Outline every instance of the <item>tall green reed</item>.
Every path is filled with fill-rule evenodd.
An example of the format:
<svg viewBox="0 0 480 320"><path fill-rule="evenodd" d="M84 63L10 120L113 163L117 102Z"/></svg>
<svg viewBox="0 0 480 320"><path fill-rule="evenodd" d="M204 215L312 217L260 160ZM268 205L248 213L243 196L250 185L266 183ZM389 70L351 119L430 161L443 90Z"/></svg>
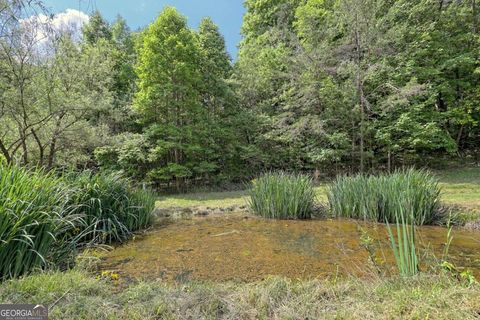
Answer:
<svg viewBox="0 0 480 320"><path fill-rule="evenodd" d="M387 229L391 246L395 259L398 270L401 276L415 276L419 271L419 263L416 242L416 233L415 218L412 212L409 212L404 209L403 204L399 204L398 209L395 215L395 227L392 227L387 220Z"/></svg>
<svg viewBox="0 0 480 320"><path fill-rule="evenodd" d="M268 218L279 219L304 219L311 218L314 206L315 196L312 179L305 175L297 174L291 174L283 172L269 172L253 181L252 186L249 192L249 203L250 207L255 214Z"/></svg>
<svg viewBox="0 0 480 320"><path fill-rule="evenodd" d="M78 215L73 214L73 209L69 202L70 189L61 179L40 170L27 170L12 166L0 165L0 279L20 276L36 268L44 268L49 265L56 265L64 263L75 247L75 238L71 236L71 230L82 223Z"/></svg>
<svg viewBox="0 0 480 320"><path fill-rule="evenodd" d="M147 227L151 221L151 214L154 208L155 202L155 197L148 191L134 189L128 180L115 173L102 173L94 174L91 172L87 171L79 174L69 174L68 179L73 186L75 191L71 199L72 203L76 205L76 213L81 214L84 218L87 227L81 232L81 240L85 243L104 243L121 242L129 239L133 232Z"/></svg>
<svg viewBox="0 0 480 320"><path fill-rule="evenodd" d="M392 174L383 174L374 176L360 175L351 177L347 176L340 177L329 187L328 198L331 211L334 216L341 217L395 223L397 214L401 206L408 206L403 209L413 214L413 220L416 225L431 224L437 222L440 218L440 188L436 179L428 171L409 169L397 171Z"/></svg>
<svg viewBox="0 0 480 320"><path fill-rule="evenodd" d="M108 243L127 240L134 231L147 227L150 223L155 200L153 194L132 188L128 181L115 174L72 173L61 176L39 170L21 168L14 166L0 165L0 281L8 278L21 276L36 269L44 269L48 267L66 267L71 262L77 249L88 244L97 243Z"/></svg>

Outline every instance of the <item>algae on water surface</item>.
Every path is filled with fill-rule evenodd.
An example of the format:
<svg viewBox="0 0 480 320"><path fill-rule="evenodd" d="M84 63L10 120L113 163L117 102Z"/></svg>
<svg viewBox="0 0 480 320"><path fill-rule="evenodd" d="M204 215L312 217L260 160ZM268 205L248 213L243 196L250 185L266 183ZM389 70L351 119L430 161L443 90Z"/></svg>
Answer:
<svg viewBox="0 0 480 320"><path fill-rule="evenodd" d="M104 256L101 269L117 271L123 278L140 279L158 279L181 282L192 280L225 281L254 281L264 279L271 275L284 276L294 279L304 279L342 275L364 276L370 274L371 269L368 254L361 242L361 228L383 245L383 249L377 250L379 259L386 259L386 266L393 266L394 262L388 246L388 236L384 225L347 220L320 220L302 221L266 220L243 214L224 215L180 220L173 223L158 227L149 233L115 249ZM453 241L450 248L450 260L461 267L469 267L476 275L480 274L480 233L463 230L454 230ZM421 245L430 247L440 258L446 239L446 228L427 226L418 228Z"/></svg>

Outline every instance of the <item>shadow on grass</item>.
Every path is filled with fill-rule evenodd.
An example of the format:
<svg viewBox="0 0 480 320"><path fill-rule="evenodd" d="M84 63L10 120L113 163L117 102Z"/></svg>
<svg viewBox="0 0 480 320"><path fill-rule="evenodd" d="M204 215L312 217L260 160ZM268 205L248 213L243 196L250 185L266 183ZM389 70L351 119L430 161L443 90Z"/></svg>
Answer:
<svg viewBox="0 0 480 320"><path fill-rule="evenodd" d="M171 195L163 196L158 199L157 203L157 207L188 206L210 206L221 207L225 206L234 205L245 204L247 200L247 191L231 191L229 192L207 192L183 194Z"/></svg>

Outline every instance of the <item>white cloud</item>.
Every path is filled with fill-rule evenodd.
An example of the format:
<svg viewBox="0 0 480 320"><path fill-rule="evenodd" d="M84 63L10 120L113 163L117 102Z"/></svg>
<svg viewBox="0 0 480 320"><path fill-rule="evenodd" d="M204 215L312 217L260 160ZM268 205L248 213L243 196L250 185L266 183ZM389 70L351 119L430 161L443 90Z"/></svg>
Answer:
<svg viewBox="0 0 480 320"><path fill-rule="evenodd" d="M73 31L77 34L81 34L81 30L84 24L88 23L89 19L88 15L80 11L73 9L67 9L66 11L55 15L52 21L53 28L59 31Z"/></svg>
<svg viewBox="0 0 480 320"><path fill-rule="evenodd" d="M89 19L89 16L83 12L73 9L67 9L63 12L56 14L52 17L47 16L43 14L35 15L20 21L26 28L32 28L32 32L35 32L35 38L37 42L43 42L48 40L50 32L51 31L64 33L65 32L70 34L74 40L79 40L81 37L81 31L84 24L88 23Z"/></svg>

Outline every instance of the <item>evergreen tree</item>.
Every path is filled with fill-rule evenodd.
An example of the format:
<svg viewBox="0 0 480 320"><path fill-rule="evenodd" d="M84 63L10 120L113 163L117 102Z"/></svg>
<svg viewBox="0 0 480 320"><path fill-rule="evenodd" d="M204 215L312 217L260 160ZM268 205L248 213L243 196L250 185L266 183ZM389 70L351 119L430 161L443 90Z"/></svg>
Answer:
<svg viewBox="0 0 480 320"><path fill-rule="evenodd" d="M211 162L215 162L217 166L216 175L217 180L235 180L247 176L251 173L246 167L245 155L248 157L247 138L245 132L246 127L250 126L248 117L239 105L234 91L234 87L230 81L233 70L230 57L226 49L225 41L216 24L209 18L203 18L200 24L198 32L198 37L201 53L202 91L202 103L208 112L208 133L210 137L212 154ZM209 175L204 178L211 180Z"/></svg>
<svg viewBox="0 0 480 320"><path fill-rule="evenodd" d="M111 40L112 36L112 32L111 32L109 24L103 17L97 9L90 17L88 24L84 25L83 29L82 29L84 41L88 44L93 44L97 42L101 39L107 40Z"/></svg>
<svg viewBox="0 0 480 320"><path fill-rule="evenodd" d="M214 169L214 165L208 162L209 149L203 147L210 145L204 139L208 138L205 125L206 113L201 104L201 85L202 75L199 67L201 60L201 54L195 35L187 26L186 19L178 13L176 9L167 7L151 25L143 32L138 50L138 62L136 68L138 79L138 91L135 97L134 104L139 114L147 136L152 143L152 148L148 156L151 167L147 175L154 181L166 181L175 180L177 188L181 187L185 179Z"/></svg>
<svg viewBox="0 0 480 320"><path fill-rule="evenodd" d="M134 127L134 123L131 107L136 88L135 84L137 79L135 72L134 66L136 62L135 41L134 39L135 35L131 31L124 18L119 15L112 24L111 29L112 36L111 43L111 55L114 62L112 90L114 94L114 106L115 110L114 117L112 121L112 129L117 133Z"/></svg>
<svg viewBox="0 0 480 320"><path fill-rule="evenodd" d="M226 80L231 76L232 68L229 55L226 50L225 41L218 28L210 18L203 18L199 26L198 37L201 53L201 67L204 90L202 99L207 109L213 114L220 112L228 102L229 90Z"/></svg>

